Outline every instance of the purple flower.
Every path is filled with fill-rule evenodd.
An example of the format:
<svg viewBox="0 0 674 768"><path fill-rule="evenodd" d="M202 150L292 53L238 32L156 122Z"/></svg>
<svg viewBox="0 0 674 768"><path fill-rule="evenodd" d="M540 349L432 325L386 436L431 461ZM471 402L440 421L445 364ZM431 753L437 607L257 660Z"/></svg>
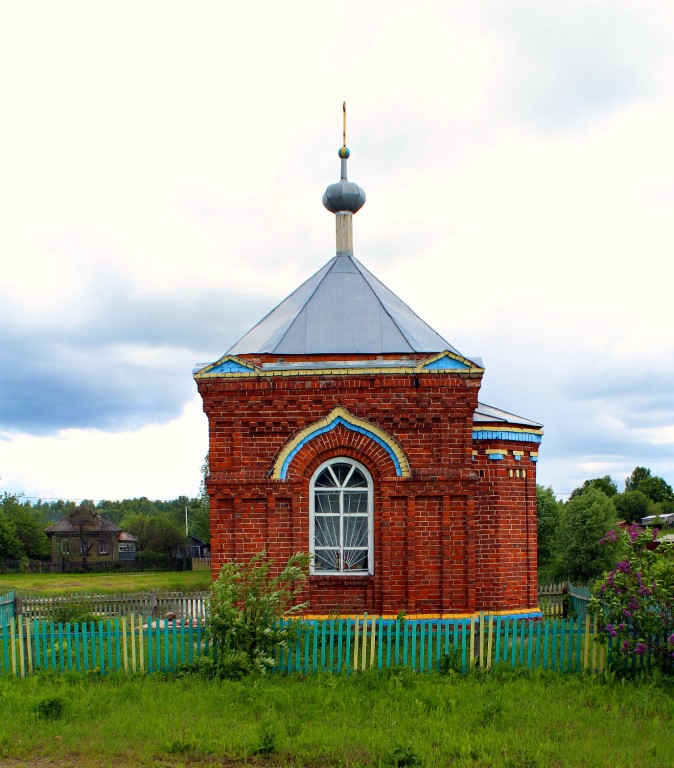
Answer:
<svg viewBox="0 0 674 768"><path fill-rule="evenodd" d="M630 526L629 530L629 534L631 542L634 543L637 539L642 530L640 526L635 523Z"/></svg>
<svg viewBox="0 0 674 768"><path fill-rule="evenodd" d="M636 645L634 651L634 653L640 655L644 653L647 649L647 646L643 643L639 641Z"/></svg>
<svg viewBox="0 0 674 768"><path fill-rule="evenodd" d="M611 529L610 531L605 534L605 536L600 539L600 544L605 544L617 542L618 539L616 534L615 529Z"/></svg>
<svg viewBox="0 0 674 768"><path fill-rule="evenodd" d="M673 633L669 636L668 641L668 643L672 645L674 645L674 633Z"/></svg>

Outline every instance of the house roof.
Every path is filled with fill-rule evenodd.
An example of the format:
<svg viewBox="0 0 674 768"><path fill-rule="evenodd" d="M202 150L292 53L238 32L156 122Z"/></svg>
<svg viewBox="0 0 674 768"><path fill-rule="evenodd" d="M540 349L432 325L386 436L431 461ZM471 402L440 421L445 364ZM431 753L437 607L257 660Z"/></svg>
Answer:
<svg viewBox="0 0 674 768"><path fill-rule="evenodd" d="M342 251L279 304L228 350L228 354L347 354L354 353L377 354L451 351L461 354L371 273L350 253Z"/></svg>
<svg viewBox="0 0 674 768"><path fill-rule="evenodd" d="M120 533L121 529L109 520L91 511L82 518L78 516L84 514L79 510L75 510L44 530L47 535L59 535L78 534L80 531L80 519L84 520L82 529L88 533Z"/></svg>

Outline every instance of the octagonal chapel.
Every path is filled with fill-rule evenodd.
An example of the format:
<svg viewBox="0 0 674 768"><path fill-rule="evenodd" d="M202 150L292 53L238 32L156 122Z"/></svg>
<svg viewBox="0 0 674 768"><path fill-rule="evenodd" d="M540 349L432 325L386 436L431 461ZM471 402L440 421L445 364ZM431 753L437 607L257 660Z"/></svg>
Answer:
<svg viewBox="0 0 674 768"><path fill-rule="evenodd" d="M478 401L484 369L481 359L465 357L375 277L353 254L353 215L366 203L363 190L347 178L348 147L340 148L341 180L327 188L322 201L336 220L336 255L256 324L218 360L193 372L209 423L211 550L213 576L229 559L247 560L264 549L280 568L294 552L307 551L314 557L305 597L310 615L368 613L387 616L448 617L483 612L537 616L536 466L543 425Z"/></svg>

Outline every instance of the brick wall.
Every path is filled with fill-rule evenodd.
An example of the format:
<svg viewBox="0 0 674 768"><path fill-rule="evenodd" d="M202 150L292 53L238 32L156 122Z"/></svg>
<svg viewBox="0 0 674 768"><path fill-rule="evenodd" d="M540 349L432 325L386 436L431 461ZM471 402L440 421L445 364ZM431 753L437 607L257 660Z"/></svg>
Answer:
<svg viewBox="0 0 674 768"><path fill-rule="evenodd" d="M517 465L528 470L527 477L508 477L511 462L490 460L483 451L502 443L472 445L472 421L481 379L481 374L383 373L203 379L197 381L210 427L211 554L214 575L226 559L246 559L264 548L280 564L296 551L309 551L309 482L320 463L340 455L358 460L369 470L374 484L374 576L311 576L306 596L312 613L369 611L376 613L445 613L535 606L535 466L526 458ZM405 450L412 477L398 477L388 452L370 437L340 426L308 442L290 463L285 481L270 477L278 452L301 430L340 407L386 431Z"/></svg>

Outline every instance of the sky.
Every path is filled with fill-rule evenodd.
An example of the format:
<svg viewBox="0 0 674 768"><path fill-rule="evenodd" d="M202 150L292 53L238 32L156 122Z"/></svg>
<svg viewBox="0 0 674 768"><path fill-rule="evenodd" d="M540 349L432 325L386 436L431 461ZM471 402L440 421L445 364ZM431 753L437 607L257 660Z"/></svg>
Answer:
<svg viewBox="0 0 674 768"><path fill-rule="evenodd" d="M334 255L334 220L320 203L325 186L338 180L342 101L348 108L349 177L367 191L367 203L354 219L354 251L359 260L465 356L482 356L486 369L479 400L545 424L537 478L563 496L588 478L610 474L621 488L634 466L643 465L674 483L674 4L661 2L499 0L327 2L82 0L0 0L0 486L0 492L66 499L172 498L197 495L208 429L191 373L195 365L215 360L269 310Z"/></svg>

